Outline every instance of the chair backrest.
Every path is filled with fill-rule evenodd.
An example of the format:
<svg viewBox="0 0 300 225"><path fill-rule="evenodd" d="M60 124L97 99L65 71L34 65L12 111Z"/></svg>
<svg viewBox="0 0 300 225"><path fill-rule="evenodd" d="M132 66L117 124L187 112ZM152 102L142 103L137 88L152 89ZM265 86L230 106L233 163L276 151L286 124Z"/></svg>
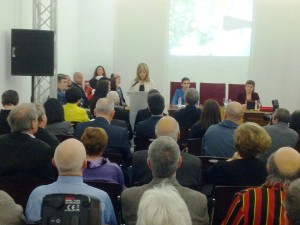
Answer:
<svg viewBox="0 0 300 225"><path fill-rule="evenodd" d="M231 99L233 101L237 101L237 98L239 93L243 93L245 90L245 84L228 84L228 99Z"/></svg>
<svg viewBox="0 0 300 225"><path fill-rule="evenodd" d="M122 160L122 155L117 153L112 153L104 151L102 155L104 157L109 159L109 161L110 161L117 164L121 167L122 167L123 159Z"/></svg>
<svg viewBox="0 0 300 225"><path fill-rule="evenodd" d="M235 194L236 193L244 189L249 188L249 186L217 186L215 187L214 188L214 205L212 215L212 225L220 225L222 221L226 216L228 210L231 204Z"/></svg>
<svg viewBox="0 0 300 225"><path fill-rule="evenodd" d="M147 150L152 141L151 140L151 139L143 137L134 137L134 151Z"/></svg>
<svg viewBox="0 0 300 225"><path fill-rule="evenodd" d="M178 89L182 88L181 83L182 82L170 82L170 103L171 105L172 99L176 90L177 89ZM196 88L196 82L191 82L190 85L191 88Z"/></svg>
<svg viewBox="0 0 300 225"><path fill-rule="evenodd" d="M17 204L20 204L25 210L29 196L31 193L36 187L54 182L54 179L50 178L40 178L34 177L36 178L30 177L1 177L0 180L0 189L8 193L14 200Z"/></svg>
<svg viewBox="0 0 300 225"><path fill-rule="evenodd" d="M202 143L202 138L189 138L191 139L187 139L187 149L188 153L196 156L200 156L201 155Z"/></svg>
<svg viewBox="0 0 300 225"><path fill-rule="evenodd" d="M114 208L115 214L120 225L121 222L122 216L121 196L122 190L123 192L123 187L122 187L117 183L104 181L98 180L84 180L85 183L93 187L97 188L106 192L109 196L111 200L112 204Z"/></svg>
<svg viewBox="0 0 300 225"><path fill-rule="evenodd" d="M56 136L60 143L61 142L62 142L70 138L73 138L75 136L71 135L56 135Z"/></svg>
<svg viewBox="0 0 300 225"><path fill-rule="evenodd" d="M227 160L228 158L223 157L207 156L198 156L198 157L201 161L201 167L202 171L215 164L219 161L222 160Z"/></svg>
<svg viewBox="0 0 300 225"><path fill-rule="evenodd" d="M224 83L202 83L201 81L200 86L200 104L204 104L205 101L209 99L213 99L217 101L220 104L218 105L223 105L223 100L225 97L226 84Z"/></svg>

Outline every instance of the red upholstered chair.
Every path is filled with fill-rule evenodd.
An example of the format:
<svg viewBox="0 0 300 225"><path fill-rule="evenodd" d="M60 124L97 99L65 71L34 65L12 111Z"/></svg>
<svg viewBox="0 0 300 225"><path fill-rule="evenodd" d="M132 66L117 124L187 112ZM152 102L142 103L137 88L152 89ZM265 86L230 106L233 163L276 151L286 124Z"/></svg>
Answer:
<svg viewBox="0 0 300 225"><path fill-rule="evenodd" d="M245 92L245 84L228 84L228 99L231 99L233 101L237 101L238 94L241 93Z"/></svg>
<svg viewBox="0 0 300 225"><path fill-rule="evenodd" d="M170 105L172 100L172 99L176 89L177 89L181 88L181 82L170 82ZM196 82L191 82L190 85L191 88L196 88Z"/></svg>
<svg viewBox="0 0 300 225"><path fill-rule="evenodd" d="M223 105L223 100L225 97L225 91L226 87L225 83L202 83L201 81L200 86L200 104L204 104L204 102L208 99L212 99L216 100L219 104L219 105Z"/></svg>

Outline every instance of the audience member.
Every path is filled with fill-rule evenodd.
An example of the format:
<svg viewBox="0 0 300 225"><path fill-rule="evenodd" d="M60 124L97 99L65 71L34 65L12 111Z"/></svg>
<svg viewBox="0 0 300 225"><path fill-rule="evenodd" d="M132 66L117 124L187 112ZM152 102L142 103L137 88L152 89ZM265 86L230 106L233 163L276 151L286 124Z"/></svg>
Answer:
<svg viewBox="0 0 300 225"><path fill-rule="evenodd" d="M73 135L74 131L73 126L72 128L71 122L67 121L64 120L64 109L62 105L58 100L54 98L49 98L44 104L44 106L47 118L47 124L45 128L46 130L47 131L55 135L63 135L67 136L69 135Z"/></svg>
<svg viewBox="0 0 300 225"><path fill-rule="evenodd" d="M129 117L129 111L124 109L123 107L120 107L120 99L118 94L117 91L111 91L107 93L107 98L114 102L114 111L115 109L114 119L124 121L128 130L129 134L129 139L131 140L133 136L133 132Z"/></svg>
<svg viewBox="0 0 300 225"><path fill-rule="evenodd" d="M98 81L104 78L106 78L106 74L105 70L103 66L97 66L94 72L93 77L89 82L91 87L94 89L96 88Z"/></svg>
<svg viewBox="0 0 300 225"><path fill-rule="evenodd" d="M134 131L136 126L139 122L140 122L145 120L151 117L151 114L149 110L149 107L147 107L147 108L139 110L138 110L135 120L134 127ZM147 100L148 106L149 104L148 100L150 95L155 94L159 94L160 92L156 89L152 89L148 92L147 96Z"/></svg>
<svg viewBox="0 0 300 225"><path fill-rule="evenodd" d="M38 129L36 133L35 132L35 137L42 141L43 141L49 145L53 150L53 152L58 145L59 143L59 141L55 135L48 132L45 129L47 122L47 118L44 107L40 104L37 104L36 102L35 106L37 110L38 116Z"/></svg>
<svg viewBox="0 0 300 225"><path fill-rule="evenodd" d="M4 92L3 92L1 100L3 108L0 112L0 135L6 134L7 133L11 133L11 129L8 123L7 118L12 108L18 104L19 102L19 97L17 92L13 90L8 90Z"/></svg>
<svg viewBox="0 0 300 225"><path fill-rule="evenodd" d="M85 123L80 123L76 126L74 135L79 141L87 127L98 127L103 128L106 132L108 136L108 141L106 149L107 152L112 152L116 153L121 154L124 164L122 168L126 186L128 186L129 179L128 168L127 168L131 163L131 158L130 143L127 128L124 128L110 124L113 118L114 114L114 103L106 98L100 98L97 103L94 112L96 117L94 121L90 121Z"/></svg>
<svg viewBox="0 0 300 225"><path fill-rule="evenodd" d="M181 166L177 170L176 177L180 185L194 189L198 190L200 189L201 173L201 162L199 158L190 154L181 151L182 162ZM132 180L133 184L146 184L150 182L153 178L151 171L147 164L148 150L142 150L133 153L132 168ZM172 117L168 116L163 116L157 123L155 127L155 131L156 137L166 136L171 137L174 141L178 141L180 134L178 122Z"/></svg>
<svg viewBox="0 0 300 225"><path fill-rule="evenodd" d="M22 206L19 205L15 203L13 199L5 192L1 190L0 191L0 225L25 225L25 218L23 214L23 211Z"/></svg>
<svg viewBox="0 0 300 225"><path fill-rule="evenodd" d="M29 222L38 222L41 218L41 210L43 198L47 195L52 194L64 193L88 195L99 199L101 203L101 209L99 213L101 213L101 224L117 224L112 203L107 193L99 189L89 186L83 183L82 172L87 166L86 155L85 149L83 145L80 141L73 139L68 139L60 144L56 149L53 160L53 164L57 167L59 174L57 181L51 184L38 187L33 190L29 197L26 208L26 217Z"/></svg>
<svg viewBox="0 0 300 225"><path fill-rule="evenodd" d="M260 99L258 93L254 92L255 84L256 83L252 80L248 80L245 85L245 92L241 93L238 94L237 99L238 102L243 105L244 108L246 108L247 102L250 101L259 101Z"/></svg>
<svg viewBox="0 0 300 225"><path fill-rule="evenodd" d="M69 75L65 75L67 80L67 88L71 88L72 86L72 81L70 76Z"/></svg>
<svg viewBox="0 0 300 225"><path fill-rule="evenodd" d="M102 155L107 145L108 137L104 129L100 128L92 127L87 127L84 132L81 138L81 141L85 147L87 156L87 168L83 172L83 180L98 180L110 182L114 182L120 184L121 187L124 187L124 180L122 171L119 166L115 163L110 162L109 159L102 157Z"/></svg>
<svg viewBox="0 0 300 225"><path fill-rule="evenodd" d="M120 106L122 106L125 108L123 109L129 110L129 108L124 97L122 89L120 85L121 81L121 78L119 73L112 73L111 76L111 90L116 91L117 91L118 94L120 99Z"/></svg>
<svg viewBox="0 0 300 225"><path fill-rule="evenodd" d="M285 224L288 225L300 225L300 193L300 179L295 179L297 180L292 181L288 188L286 192L286 197L284 201L284 205L285 213L284 215L285 219Z"/></svg>
<svg viewBox="0 0 300 225"><path fill-rule="evenodd" d="M199 92L194 88L190 88L186 91L185 95L185 99L186 107L183 108L178 110L173 113L173 117L178 121L180 127L189 128L191 128L193 124L195 124L199 119L202 111L195 106L198 102L199 98Z"/></svg>
<svg viewBox="0 0 300 225"><path fill-rule="evenodd" d="M300 138L300 110L295 110L291 115L290 121L289 123L289 127L298 133L298 135ZM299 137L298 141L295 148L299 153L300 151L300 139Z"/></svg>
<svg viewBox="0 0 300 225"><path fill-rule="evenodd" d="M151 114L150 118L145 120L138 123L135 130L135 135L136 137L149 138L147 139L155 138L155 126L158 121L163 117L163 111L165 107L164 98L159 94L151 94L153 95L149 95L148 102L148 107Z"/></svg>
<svg viewBox="0 0 300 225"><path fill-rule="evenodd" d="M189 136L189 138L203 138L204 135L207 129L212 125L213 125L217 124L221 122L221 116L220 107L217 101L216 101L212 99L207 99L204 103L201 115L199 121L194 124L191 129Z"/></svg>
<svg viewBox="0 0 300 225"><path fill-rule="evenodd" d="M176 89L174 94L172 98L171 104L174 105L178 105L178 102L179 98L180 98L182 106L183 105L185 105L185 97L184 97L187 90L189 89L190 85L190 79L187 77L183 77L181 80L181 84L182 88L178 89Z"/></svg>
<svg viewBox="0 0 300 225"><path fill-rule="evenodd" d="M282 204L285 197L285 192L290 183L294 180L300 177L300 154L295 150L289 147L282 147L271 155L268 160L267 165L268 172L269 174L265 183L260 187L243 190L236 195L228 211L227 215L221 225L254 224L284 224L284 210Z"/></svg>
<svg viewBox="0 0 300 225"><path fill-rule="evenodd" d="M57 77L57 98L61 103L62 105L66 104L65 93L68 88L68 84L66 75L62 74L58 74Z"/></svg>
<svg viewBox="0 0 300 225"><path fill-rule="evenodd" d="M85 92L82 87L83 83L83 74L80 72L75 72L73 75L73 81L71 87L74 87L79 89L81 93L81 103L82 107L87 108L88 108L88 100L86 96Z"/></svg>
<svg viewBox="0 0 300 225"><path fill-rule="evenodd" d="M12 109L8 117L9 124L12 129L12 133L0 136L0 176L15 176L40 177L45 178L54 176L53 169L51 165L51 160L53 153L49 145L33 137L38 128L38 114L34 104L28 103L24 103L16 106Z"/></svg>
<svg viewBox="0 0 300 225"><path fill-rule="evenodd" d="M179 194L183 199L187 205L192 220L192 224L197 225L208 224L207 201L206 197L201 193L188 188L183 187L176 181L176 171L178 167L180 167L182 161L178 144L170 137L161 136L152 142L149 148L147 163L153 174L153 180L148 184L141 186L128 188L123 191L121 195L123 217L127 225L132 225L136 224L137 218L138 206L143 193L159 184L164 183L173 185L177 189Z"/></svg>
<svg viewBox="0 0 300 225"><path fill-rule="evenodd" d="M129 92L140 91L144 91L148 92L150 90L154 88L154 82L149 76L149 69L147 64L145 63L140 63L137 68L136 78L134 80L130 87Z"/></svg>
<svg viewBox="0 0 300 225"><path fill-rule="evenodd" d="M230 160L226 161L220 161L216 164L204 171L203 175L203 179L209 183L213 183L216 187L218 185L222 185L253 186L258 186L262 185L265 181L267 176L267 172L265 164L260 160L256 158L258 154L266 150L270 146L271 142L271 138L268 134L259 124L248 122L241 125L235 130L234 135L234 148L236 152Z"/></svg>
<svg viewBox="0 0 300 225"><path fill-rule="evenodd" d="M98 83L95 88L95 91L91 99L90 98L89 106L91 114L95 116L94 114L94 110L97 102L100 98L105 98L110 90L110 83L109 81L105 79L101 79Z"/></svg>
<svg viewBox="0 0 300 225"><path fill-rule="evenodd" d="M186 204L176 189L176 188L170 185L165 185L161 185L153 188L146 191L142 196L139 205L137 216L137 225L176 225L180 224L185 225L192 225L190 215Z"/></svg>
<svg viewBox="0 0 300 225"><path fill-rule="evenodd" d="M81 93L79 89L73 87L67 90L65 95L67 104L63 106L64 110L64 114L65 118L66 121L75 122L84 122L89 121L89 118L87 113L86 110L78 106L79 103L80 105L81 99Z"/></svg>
<svg viewBox="0 0 300 225"><path fill-rule="evenodd" d="M241 104L237 102L230 102L226 108L225 115L225 120L215 125L211 125L207 130L203 138L202 146L202 155L207 156L227 157L228 158L232 157L234 153L234 132L238 125L238 121L242 118L243 114L243 109Z"/></svg>
<svg viewBox="0 0 300 225"><path fill-rule="evenodd" d="M266 163L269 156L274 152L281 147L290 147L295 148L299 138L298 133L288 127L288 124L290 120L290 114L288 110L283 108L280 108L275 111L272 118L272 125L269 125L264 127L265 129L271 137L271 146L265 151L259 154L258 157L260 159Z"/></svg>

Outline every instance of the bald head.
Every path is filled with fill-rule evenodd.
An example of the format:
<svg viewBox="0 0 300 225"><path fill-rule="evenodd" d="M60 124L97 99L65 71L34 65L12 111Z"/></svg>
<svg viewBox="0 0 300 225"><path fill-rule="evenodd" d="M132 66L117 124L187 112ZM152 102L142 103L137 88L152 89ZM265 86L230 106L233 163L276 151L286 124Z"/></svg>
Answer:
<svg viewBox="0 0 300 225"><path fill-rule="evenodd" d="M236 122L240 120L243 115L243 108L241 104L238 102L234 101L232 102L231 102L227 105L226 110L226 119L230 120L234 122Z"/></svg>
<svg viewBox="0 0 300 225"><path fill-rule="evenodd" d="M275 152L273 157L274 163L278 169L281 174L289 176L294 174L300 171L300 154L294 149L290 147L282 147Z"/></svg>
<svg viewBox="0 0 300 225"><path fill-rule="evenodd" d="M83 81L83 74L80 72L75 72L73 75L73 80L76 84L81 85Z"/></svg>
<svg viewBox="0 0 300 225"><path fill-rule="evenodd" d="M164 116L158 121L156 125L155 130L156 137L165 136L171 137L173 140L177 141L179 137L179 125L177 121L172 117L168 116Z"/></svg>
<svg viewBox="0 0 300 225"><path fill-rule="evenodd" d="M83 144L79 141L75 139L71 138L59 144L55 151L54 158L54 163L57 168L59 172L59 175L64 176L82 176L82 170L85 168L86 164L86 152Z"/></svg>

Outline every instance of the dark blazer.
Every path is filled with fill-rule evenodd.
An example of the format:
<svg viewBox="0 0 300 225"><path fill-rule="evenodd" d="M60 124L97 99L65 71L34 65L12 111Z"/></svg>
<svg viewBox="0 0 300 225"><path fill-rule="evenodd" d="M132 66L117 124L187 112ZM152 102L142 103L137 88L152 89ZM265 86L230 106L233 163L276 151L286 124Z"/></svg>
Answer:
<svg viewBox="0 0 300 225"><path fill-rule="evenodd" d="M115 112L114 119L116 119L121 120L126 122L126 124L129 134L129 139L131 140L133 136L133 132L132 127L130 123L129 116L129 111L122 109L118 107L115 107Z"/></svg>
<svg viewBox="0 0 300 225"><path fill-rule="evenodd" d="M245 92L243 93L239 93L237 98L237 102L239 102L241 104L245 104L246 98L246 94ZM260 100L258 93L254 92L252 92L252 98L251 96L252 101Z"/></svg>
<svg viewBox="0 0 300 225"><path fill-rule="evenodd" d="M201 170L201 162L199 158L190 154L182 152L181 154L182 158L182 166L177 169L176 174L176 179L178 180L179 184L185 187L189 187L196 190L200 190ZM138 184L140 185L149 183L153 178L152 173L147 164L148 150L143 150L139 151L133 153L132 162L132 185Z"/></svg>
<svg viewBox="0 0 300 225"><path fill-rule="evenodd" d="M34 135L36 138L42 141L43 141L49 145L53 151L53 154L56 148L59 144L60 143L56 136L48 132L44 129L39 127L37 132Z"/></svg>
<svg viewBox="0 0 300 225"><path fill-rule="evenodd" d="M135 125L134 129L135 129L138 123L147 119L151 117L151 114L148 108L143 109L139 110L138 110L135 120L134 127Z"/></svg>
<svg viewBox="0 0 300 225"><path fill-rule="evenodd" d="M249 186L258 186L262 185L265 181L268 173L266 168L265 163L258 159L240 159L229 161L220 161L216 164L204 171L203 175L203 179L209 183L213 183L215 185L226 185Z"/></svg>
<svg viewBox="0 0 300 225"><path fill-rule="evenodd" d="M131 156L130 145L128 136L128 132L126 128L118 127L120 126L111 125L105 118L101 117L98 117L93 121L78 123L76 126L74 134L74 138L75 136L79 141L84 131L87 127L98 127L103 128L106 132L108 136L108 141L106 149L106 151L110 152L114 152L122 155L122 157L126 165L129 166L131 162Z"/></svg>
<svg viewBox="0 0 300 225"><path fill-rule="evenodd" d="M82 107L87 108L88 108L89 104L87 103L89 103L84 91L83 88L74 82L72 82L72 87L74 87L80 90L81 92Z"/></svg>
<svg viewBox="0 0 300 225"><path fill-rule="evenodd" d="M155 129L156 123L163 117L161 116L151 116L149 119L142 121L136 126L135 135L135 136L140 137L150 138L149 139L155 138Z"/></svg>
<svg viewBox="0 0 300 225"><path fill-rule="evenodd" d="M173 113L173 116L179 124L180 127L191 128L193 124L194 124L200 119L201 111L200 109L196 108L196 106L192 105L194 106L187 105L187 106Z"/></svg>
<svg viewBox="0 0 300 225"><path fill-rule="evenodd" d="M51 165L51 161L53 157L53 153L49 145L38 139L34 138L27 134L23 133L10 133L0 137L0 176L19 176L38 177L45 178L49 177L53 177L54 171Z"/></svg>
<svg viewBox="0 0 300 225"><path fill-rule="evenodd" d="M7 133L11 133L11 128L8 123L7 118L11 110L1 109L0 114L0 135L7 134Z"/></svg>

